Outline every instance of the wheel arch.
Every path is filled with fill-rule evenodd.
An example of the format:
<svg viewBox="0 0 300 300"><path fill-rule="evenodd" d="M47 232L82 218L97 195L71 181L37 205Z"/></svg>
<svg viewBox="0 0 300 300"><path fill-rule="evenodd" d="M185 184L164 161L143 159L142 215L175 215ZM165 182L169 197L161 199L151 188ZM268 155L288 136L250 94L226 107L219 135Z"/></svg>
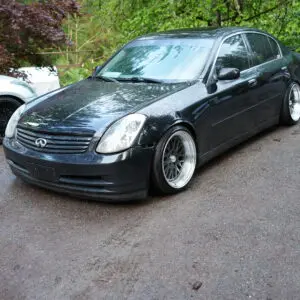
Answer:
<svg viewBox="0 0 300 300"><path fill-rule="evenodd" d="M7 98L5 97L10 98L17 100L21 105L25 103L26 102L22 99L16 96L8 94L2 94L4 95L0 95L0 103L2 98Z"/></svg>
<svg viewBox="0 0 300 300"><path fill-rule="evenodd" d="M298 84L299 86L300 84L300 79L296 78L295 78L291 80L289 85L293 83L294 82Z"/></svg>
<svg viewBox="0 0 300 300"><path fill-rule="evenodd" d="M168 126L167 126L164 128L155 144L155 148L158 143L160 139L162 139L167 132L172 128L178 126L182 126L188 129L192 136L195 142L196 146L197 153L199 153L200 146L199 144L199 140L197 137L196 131L195 128L192 123L186 120L181 119L177 119L177 120Z"/></svg>
<svg viewBox="0 0 300 300"><path fill-rule="evenodd" d="M190 122L183 120L177 120L173 125L168 128L168 131L171 127L178 126L183 126L187 128L191 133L197 145L197 138L196 131L194 127Z"/></svg>
<svg viewBox="0 0 300 300"><path fill-rule="evenodd" d="M156 147L159 142L170 129L177 126L182 126L188 129L194 139L197 148L197 152L199 146L195 128L192 123L186 120L181 119L177 119L170 122L167 124L165 124L154 131L150 134L150 140L147 138L143 139L143 136L139 141L140 144L149 145L153 145L156 149Z"/></svg>

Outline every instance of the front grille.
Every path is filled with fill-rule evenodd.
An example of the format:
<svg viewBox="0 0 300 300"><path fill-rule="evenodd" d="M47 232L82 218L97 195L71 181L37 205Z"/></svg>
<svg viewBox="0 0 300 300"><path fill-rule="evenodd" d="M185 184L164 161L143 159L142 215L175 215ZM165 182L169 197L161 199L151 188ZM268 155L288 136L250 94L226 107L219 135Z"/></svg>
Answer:
<svg viewBox="0 0 300 300"><path fill-rule="evenodd" d="M88 134L83 135L59 134L48 133L44 133L28 130L29 129L17 128L17 141L24 146L31 149L42 152L47 153L73 154L86 152L89 146L92 139L92 135ZM38 146L36 142L38 139L42 139L46 141L46 145L44 147Z"/></svg>

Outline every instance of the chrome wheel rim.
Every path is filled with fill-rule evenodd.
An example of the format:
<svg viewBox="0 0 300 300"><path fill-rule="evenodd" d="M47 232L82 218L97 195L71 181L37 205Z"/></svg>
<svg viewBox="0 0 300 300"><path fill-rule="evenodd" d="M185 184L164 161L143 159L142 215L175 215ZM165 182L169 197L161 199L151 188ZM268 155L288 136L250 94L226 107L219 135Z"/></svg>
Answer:
<svg viewBox="0 0 300 300"><path fill-rule="evenodd" d="M300 118L300 88L298 84L294 84L291 89L289 96L289 107L290 115L293 121L297 122Z"/></svg>
<svg viewBox="0 0 300 300"><path fill-rule="evenodd" d="M171 135L166 143L163 151L162 160L162 168L165 180L172 187L176 189L183 188L189 182L193 175L196 165L196 149L195 144L193 139L189 133L185 131L177 131Z"/></svg>

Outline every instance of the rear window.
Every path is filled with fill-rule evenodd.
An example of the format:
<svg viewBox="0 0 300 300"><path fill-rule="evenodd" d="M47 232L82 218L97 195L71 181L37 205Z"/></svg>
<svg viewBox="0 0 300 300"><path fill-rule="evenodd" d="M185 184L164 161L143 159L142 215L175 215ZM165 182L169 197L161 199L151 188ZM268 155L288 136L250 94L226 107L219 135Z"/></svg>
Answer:
<svg viewBox="0 0 300 300"><path fill-rule="evenodd" d="M280 56L280 51L277 43L273 39L269 37L268 39L271 46L272 51L273 55L273 59L279 58Z"/></svg>
<svg viewBox="0 0 300 300"><path fill-rule="evenodd" d="M276 59L280 53L277 45L275 41L264 35L255 33L247 33L246 35L254 55L254 64L257 65ZM271 39L273 43L270 42Z"/></svg>
<svg viewBox="0 0 300 300"><path fill-rule="evenodd" d="M291 52L291 50L287 47L281 43L279 41L280 48L282 52L283 55L289 55Z"/></svg>

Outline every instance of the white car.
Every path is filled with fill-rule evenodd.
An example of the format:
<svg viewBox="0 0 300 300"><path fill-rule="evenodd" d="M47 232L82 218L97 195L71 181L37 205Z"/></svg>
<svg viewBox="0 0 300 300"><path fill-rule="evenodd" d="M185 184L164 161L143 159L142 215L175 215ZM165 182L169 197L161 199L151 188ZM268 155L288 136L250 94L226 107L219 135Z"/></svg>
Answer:
<svg viewBox="0 0 300 300"><path fill-rule="evenodd" d="M27 67L18 69L20 71L25 73L30 83L30 86L33 87L36 92L38 97L39 96L48 93L59 88L60 88L60 84L59 79L57 68L55 67L51 70L47 67Z"/></svg>
<svg viewBox="0 0 300 300"><path fill-rule="evenodd" d="M37 96L36 92L30 85L23 81L15 78L0 75L0 144L4 136L6 125L14 111L21 105L33 99Z"/></svg>
<svg viewBox="0 0 300 300"><path fill-rule="evenodd" d="M30 83L28 84L23 80L5 76L0 75L0 145L4 136L6 125L14 111L21 105L37 97L55 90L60 88L58 73L55 67L51 70L47 67L29 67L17 69L20 71L25 73Z"/></svg>

